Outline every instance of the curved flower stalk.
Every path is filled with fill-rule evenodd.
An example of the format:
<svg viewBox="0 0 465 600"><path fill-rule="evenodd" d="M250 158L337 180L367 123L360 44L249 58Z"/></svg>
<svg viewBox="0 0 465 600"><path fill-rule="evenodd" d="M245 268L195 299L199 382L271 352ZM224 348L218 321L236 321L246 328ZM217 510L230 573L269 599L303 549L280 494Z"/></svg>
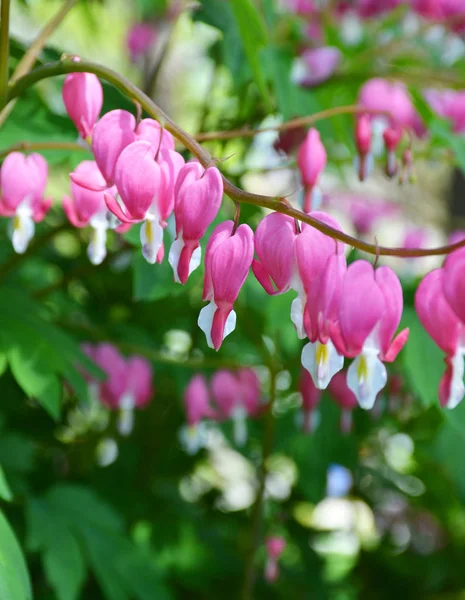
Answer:
<svg viewBox="0 0 465 600"><path fill-rule="evenodd" d="M353 424L353 418L352 414L354 409L357 408L358 404L357 398L351 389L347 385L347 371L339 371L332 379L328 388L331 395L336 402L341 408L341 413L340 428L341 432L347 434L352 430Z"/></svg>
<svg viewBox="0 0 465 600"><path fill-rule="evenodd" d="M93 265L100 265L106 256L106 241L107 231L110 227L110 222L108 218L108 212L103 191L93 191L91 187L98 188L106 183L99 170L95 161L82 161L74 172L80 177L85 177L90 186L85 188L71 181L71 197L63 196L63 209L70 223L77 228L92 227L93 231L91 242L88 248L88 256Z"/></svg>
<svg viewBox="0 0 465 600"><path fill-rule="evenodd" d="M465 325L455 312L454 306L464 311L454 296L457 289L454 285L458 281L456 277L457 273L455 269L460 262L460 258L454 257L447 269L437 269L428 273L420 283L415 296L415 306L419 319L428 333L445 354L446 370L439 387L439 399L441 406L452 409L460 403L465 393L465 389L463 381L464 371L465 343ZM453 307L449 301L449 297L453 302Z"/></svg>
<svg viewBox="0 0 465 600"><path fill-rule="evenodd" d="M327 155L319 133L315 128L311 128L308 133L298 152L297 161L304 186L304 203L303 210L307 213L318 209L321 204L322 198L321 191L318 186L319 177L326 167L327 159Z"/></svg>
<svg viewBox="0 0 465 600"><path fill-rule="evenodd" d="M35 231L35 223L43 220L51 205L51 199L45 199L44 195L48 176L48 166L46 160L39 154L34 153L27 156L19 152L11 152L5 159L0 170L0 216L12 218L10 232L14 250L19 254L24 254Z"/></svg>
<svg viewBox="0 0 465 600"><path fill-rule="evenodd" d="M210 301L208 305L201 310L198 321L199 326L205 334L209 348L219 349L225 337L235 329L236 321L236 314L233 309L233 305L248 274L253 258L254 246L253 233L248 225L242 224L234 232L234 223L229 220L217 226L211 236L207 245L205 263L205 274L203 300Z"/></svg>
<svg viewBox="0 0 465 600"><path fill-rule="evenodd" d="M403 307L402 288L397 275L388 267L382 266L375 270L369 262L362 260L357 260L348 267L342 286L339 320L331 329L331 339L340 354L355 359L348 369L347 380L348 386L354 393L361 407L365 409L371 409L379 392L387 383L387 372L383 362L393 362L407 341L409 330L405 329L392 339L399 325Z"/></svg>
<svg viewBox="0 0 465 600"><path fill-rule="evenodd" d="M174 210L176 225L176 236L169 253L169 262L173 269L175 281L185 285L190 274L199 266L201 258L201 250L199 242L215 218L220 208L223 195L223 184L221 174L215 166L205 169L195 160L184 165L179 171L174 189Z"/></svg>
<svg viewBox="0 0 465 600"><path fill-rule="evenodd" d="M236 446L243 446L247 440L247 417L252 417L257 415L260 411L260 384L257 376L252 369L244 368L235 373L227 370L219 370L213 376L211 382L211 387L214 400L219 408L218 418L222 420L227 419L232 419L234 427L233 435Z"/></svg>
<svg viewBox="0 0 465 600"><path fill-rule="evenodd" d="M71 73L66 76L63 86L62 93L63 99L67 113L73 122L81 138L90 144L92 137L92 131L101 111L103 103L103 91L102 86L97 76L91 73L81 73Z"/></svg>

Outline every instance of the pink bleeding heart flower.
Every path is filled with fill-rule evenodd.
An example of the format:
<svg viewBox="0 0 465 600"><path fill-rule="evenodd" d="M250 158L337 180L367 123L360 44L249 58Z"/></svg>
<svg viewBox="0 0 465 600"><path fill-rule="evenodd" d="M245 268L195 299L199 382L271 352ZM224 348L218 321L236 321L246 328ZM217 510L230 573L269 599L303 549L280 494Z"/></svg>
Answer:
<svg viewBox="0 0 465 600"><path fill-rule="evenodd" d="M247 224L240 225L234 233L234 224L231 220L216 227L212 234L206 249L205 270L204 300L210 300L209 304L201 310L198 321L199 326L205 334L210 348L219 349L225 337L235 329L236 321L236 314L233 309L233 305L248 274L253 258L254 247L253 232Z"/></svg>
<svg viewBox="0 0 465 600"><path fill-rule="evenodd" d="M154 147L156 152L162 148L174 149L174 140L170 133L165 130L153 119L144 119L138 125L135 116L124 110L118 109L106 113L95 125L92 137L92 150L96 162L106 182L106 187L112 186L115 182L115 171L117 161L122 151L130 144L136 141L147 141ZM80 178L74 175L72 180L79 185L86 186L90 185L84 178Z"/></svg>
<svg viewBox="0 0 465 600"><path fill-rule="evenodd" d="M455 408L461 401L465 393L465 388L463 383L465 347L465 326L451 307L448 298L452 292L450 280L446 284L446 280L454 276L454 263L456 259L454 258L449 264L449 271L446 275L446 269L436 269L427 274L421 282L415 296L415 307L419 318L423 326L435 342L446 355L446 370L439 387L439 399L442 407Z"/></svg>
<svg viewBox="0 0 465 600"><path fill-rule="evenodd" d="M357 260L348 267L343 283L338 323L333 325L331 331L331 338L339 353L347 357L355 358L348 370L347 381L349 387L355 394L361 407L367 409L372 408L379 392L387 383L387 372L383 362L392 362L396 357L407 341L409 330L405 329L392 339L399 325L403 308L402 287L396 274L389 267L383 266L375 270L368 261Z"/></svg>
<svg viewBox="0 0 465 600"><path fill-rule="evenodd" d="M445 298L456 315L461 321L465 323L465 314L464 301L465 283L464 279L465 267L465 248L460 248L448 255L444 264L444 277L443 282Z"/></svg>
<svg viewBox="0 0 465 600"><path fill-rule="evenodd" d="M255 371L251 368L242 368L237 371L237 376L239 381L240 387L241 401L246 410L248 416L251 417L257 416L262 412L261 397L260 391L261 387L259 379Z"/></svg>
<svg viewBox="0 0 465 600"><path fill-rule="evenodd" d="M384 144L387 152L386 157L386 164L385 171L387 176L391 177L395 176L398 170L398 164L395 152L402 138L403 132L402 128L395 126L388 126L383 133Z"/></svg>
<svg viewBox="0 0 465 600"><path fill-rule="evenodd" d="M201 258L201 251L199 242L215 218L220 208L223 194L223 182L219 170L215 167L204 169L196 160L185 164L180 170L176 182L174 192L175 202L176 238L171 247L168 260L173 269L175 281L185 284L191 272L199 266Z"/></svg>
<svg viewBox="0 0 465 600"><path fill-rule="evenodd" d="M342 59L342 54L338 48L329 46L305 50L297 60L293 72L293 79L300 85L304 87L315 87L328 80L338 68Z"/></svg>
<svg viewBox="0 0 465 600"><path fill-rule="evenodd" d="M424 95L427 101L430 105L433 111L441 117L449 120L452 124L454 132L463 134L465 131L465 90L461 90L457 91L448 89L444 90L439 90L429 89L424 91Z"/></svg>
<svg viewBox="0 0 465 600"><path fill-rule="evenodd" d="M427 19L439 21L447 20L451 20L450 24L454 30L461 32L465 25L464 6L462 0L413 0L413 10Z"/></svg>
<svg viewBox="0 0 465 600"><path fill-rule="evenodd" d="M81 138L90 143L94 126L99 116L103 103L103 91L102 86L97 76L90 73L77 72L66 75L64 83L62 93L66 111L73 122Z"/></svg>
<svg viewBox="0 0 465 600"><path fill-rule="evenodd" d="M80 177L84 177L89 181L89 189L80 186L71 181L71 197L64 195L63 202L64 212L73 226L80 228L89 226L93 228L92 240L88 248L88 256L93 265L101 264L106 255L106 242L107 230L110 226L106 204L103 191L95 191L91 188L98 188L105 185L105 181L95 161L82 161L74 172Z"/></svg>
<svg viewBox="0 0 465 600"><path fill-rule="evenodd" d="M319 177L326 167L327 159L326 151L321 141L319 132L315 129L311 128L308 133L298 152L297 161L301 175L305 190L304 205L304 212L308 213L312 210L316 210L321 203L321 192L318 186Z"/></svg>
<svg viewBox="0 0 465 600"><path fill-rule="evenodd" d="M302 396L302 408L303 416L302 420L303 426L303 431L306 433L313 433L317 428L319 421L318 407L321 399L321 391L314 385L313 380L309 372L304 367L301 371L299 383L299 389Z"/></svg>
<svg viewBox="0 0 465 600"><path fill-rule="evenodd" d="M203 420L210 419L218 419L217 411L210 404L210 394L205 377L201 374L197 374L191 378L184 394L184 405L187 421L187 428L185 425L180 432L180 440L185 450L190 454L194 454L205 444L206 425Z"/></svg>
<svg viewBox="0 0 465 600"><path fill-rule="evenodd" d="M252 268L255 276L266 292L271 295L284 293L291 288L295 267L294 246L297 235L295 222L290 216L275 212L262 219L255 232L255 249L258 259L253 259Z"/></svg>
<svg viewBox="0 0 465 600"><path fill-rule="evenodd" d="M265 579L268 583L273 583L279 579L279 569L278 562L286 546L286 542L284 538L279 536L270 536L265 541L265 546L267 554L267 558L265 566L265 571L264 575Z"/></svg>
<svg viewBox="0 0 465 600"><path fill-rule="evenodd" d="M151 364L143 358L138 356L132 356L129 360L125 359L113 345L104 343L99 345L94 349L93 358L97 364L107 375L106 381L100 385L100 396L102 401L107 407L120 411L118 422L119 432L123 435L127 435L133 430L133 408L143 408L151 399L154 393L153 384L153 374Z"/></svg>
<svg viewBox="0 0 465 600"><path fill-rule="evenodd" d="M188 385L185 390L184 397L184 405L188 423L190 427L195 427L198 423L204 419L216 418L216 412L210 405L210 396L206 380L204 376L199 373L191 378Z"/></svg>
<svg viewBox="0 0 465 600"><path fill-rule="evenodd" d="M378 117L371 117L378 122L382 122L403 128L413 129L420 135L423 130L420 119L414 107L409 94L404 84L400 82L391 82L381 78L374 78L367 81L360 90L358 100L360 105L370 110L374 111L387 112L389 115Z"/></svg>
<svg viewBox="0 0 465 600"><path fill-rule="evenodd" d="M51 206L51 199L44 199L44 195L48 176L48 166L46 160L39 154L34 153L27 156L19 152L12 152L5 158L0 171L0 215L6 217L13 217L11 237L14 250L20 254L25 252L34 234L36 222L42 221Z"/></svg>
<svg viewBox="0 0 465 600"><path fill-rule="evenodd" d="M301 361L304 368L309 371L315 385L319 389L326 389L334 374L342 369L344 362L344 356L337 351L330 338L330 332L333 326L337 324L342 295L342 287L347 267L344 254L334 254L328 258L325 266L320 274L315 274L315 278L311 283L307 293L307 301L304 314L304 327L310 341L302 349Z"/></svg>
<svg viewBox="0 0 465 600"><path fill-rule="evenodd" d="M329 389L330 393L333 398L341 408L341 420L340 424L341 432L348 433L352 430L352 412L358 405L357 398L351 389L347 385L347 371L339 371L332 379L329 385Z"/></svg>
<svg viewBox="0 0 465 600"><path fill-rule="evenodd" d="M152 264L159 260L163 242L163 231L165 223L161 216L160 204L164 203L161 199L163 174L159 165L155 159L156 150L148 141L137 141L126 147L121 153L118 159L115 170L115 179L116 187L122 202L122 206L117 202L116 198L108 193L105 193L105 200L108 208L121 222L129 224L143 222L140 233L143 255L148 262Z"/></svg>
<svg viewBox="0 0 465 600"><path fill-rule="evenodd" d="M291 306L291 318L296 328L297 334L301 340L308 335L310 342L302 349L302 364L311 374L315 385L320 389L324 389L328 384L333 374L343 367L343 358L336 350L330 338L329 332L332 323L337 320L341 285L346 266L344 254L344 244L335 240L312 227L304 226L295 243L295 275L293 279L293 287L298 293ZM311 212L311 216L336 229L341 230L339 223L332 217L322 212Z"/></svg>
<svg viewBox="0 0 465 600"><path fill-rule="evenodd" d="M371 148L372 131L370 118L366 115L362 115L356 120L355 135L355 142L358 154L358 173L360 181L364 181L368 174L371 168L370 162L371 156L370 152Z"/></svg>
<svg viewBox="0 0 465 600"><path fill-rule="evenodd" d="M226 370L219 370L213 376L211 382L211 387L214 400L220 410L220 419L232 419L233 423L233 433L234 441L237 446L243 446L247 440L247 425L246 423L248 412L244 387L244 380L242 380L233 372Z"/></svg>
<svg viewBox="0 0 465 600"><path fill-rule="evenodd" d="M154 45L157 39L157 32L151 24L147 23L136 23L128 30L127 41L127 48L129 52L131 61L133 62L137 62L146 55L148 54Z"/></svg>
<svg viewBox="0 0 465 600"><path fill-rule="evenodd" d="M355 8L360 16L360 17L365 18L370 18L393 10L401 4L405 0L357 0L355 4Z"/></svg>

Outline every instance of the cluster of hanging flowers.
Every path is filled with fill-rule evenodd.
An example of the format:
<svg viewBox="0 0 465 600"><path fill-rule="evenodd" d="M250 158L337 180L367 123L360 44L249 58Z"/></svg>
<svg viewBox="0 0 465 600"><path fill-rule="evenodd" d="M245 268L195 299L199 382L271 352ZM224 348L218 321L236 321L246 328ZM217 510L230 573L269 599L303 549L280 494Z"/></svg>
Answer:
<svg viewBox="0 0 465 600"><path fill-rule="evenodd" d="M306 224L276 212L264 217L254 233L248 225L226 220L215 227L206 245L203 300L208 303L200 312L197 325L204 331L208 345L217 351L236 325L234 304L251 269L267 294L296 293L290 315L299 338L307 340L301 353L302 364L310 376L315 390L323 390L332 384L341 391L344 376L344 399L350 411L354 397L362 408L371 409L379 392L385 387L388 377L385 363L393 362L409 337L407 328L396 335L403 309L402 287L396 274L387 266L377 267L362 259L347 265L344 244ZM176 151L173 136L153 119L138 119L125 110L113 110L99 118L103 100L102 87L96 75L75 72L66 77L63 90L64 104L82 139L92 151L94 159L83 161L71 175L71 195L62 199L65 212L72 225L94 229L88 251L91 262L100 264L106 256L105 241L108 228L122 232L138 224L143 257L151 264L164 261L164 232L169 218L174 215L176 235L167 255L176 282L184 284L202 260L200 241L219 212L223 195L223 178L214 164L205 168L196 160L187 161ZM465 349L462 330L465 314L458 299L463 252L449 256L443 269L428 274L416 294L419 318L446 354L446 373L440 387L441 404L453 408L464 395L462 380ZM41 155L14 152L6 157L0 172L0 214L12 218L11 237L16 252L24 252L34 232L34 223L43 219L52 202L44 197L48 167ZM371 110L375 97L391 98L399 108L394 119L383 122L382 134L387 153L386 173L393 176L399 169L395 153L406 130L414 123L415 115L405 101L405 89L374 78L364 86L359 99L368 112L357 116L355 134L360 179L364 179L369 172L373 125ZM245 398L240 375L220 371L212 382L217 409L210 407L207 386L201 377L192 382L185 397L189 423L193 426L204 417L232 418L242 440L244 416L256 410L256 395ZM327 154L316 129L310 129L298 152L298 164L305 190L304 211L319 221L341 232L341 227L333 217L317 210L321 197L319 179L326 166ZM122 390L118 398L109 396L107 383L102 396L107 405L129 411L142 404L137 389ZM151 377L144 379L150 388ZM432 293L434 305L428 303Z"/></svg>
<svg viewBox="0 0 465 600"><path fill-rule="evenodd" d="M234 441L236 445L240 446L244 445L247 439L247 417L258 417L267 406L262 403L260 382L254 370L249 368L242 368L234 372L224 369L216 371L212 377L209 385L202 373L194 375L185 389L184 400L186 419L188 427L182 434L184 444L188 452L193 453L199 449L202 441L202 424L207 420L212 420L217 422L232 421Z"/></svg>
<svg viewBox="0 0 465 600"><path fill-rule="evenodd" d="M123 357L117 348L111 344L105 343L94 345L87 343L82 345L82 349L100 368L107 378L102 382L86 374L87 379L91 398L99 402L109 409L118 412L117 428L121 435L126 436L132 432L134 423L134 409L144 409L154 397L153 372L151 364L144 358L135 354L127 358Z"/></svg>

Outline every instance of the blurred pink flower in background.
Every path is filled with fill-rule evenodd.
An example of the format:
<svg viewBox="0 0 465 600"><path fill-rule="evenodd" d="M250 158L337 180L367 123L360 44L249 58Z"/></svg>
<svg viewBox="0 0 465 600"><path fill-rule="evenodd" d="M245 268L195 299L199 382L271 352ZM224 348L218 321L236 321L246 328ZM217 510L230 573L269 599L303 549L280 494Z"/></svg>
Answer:
<svg viewBox="0 0 465 600"><path fill-rule="evenodd" d="M142 23L136 23L129 29L126 42L131 61L136 62L149 52L154 45L157 39L157 32L153 25L140 22Z"/></svg>

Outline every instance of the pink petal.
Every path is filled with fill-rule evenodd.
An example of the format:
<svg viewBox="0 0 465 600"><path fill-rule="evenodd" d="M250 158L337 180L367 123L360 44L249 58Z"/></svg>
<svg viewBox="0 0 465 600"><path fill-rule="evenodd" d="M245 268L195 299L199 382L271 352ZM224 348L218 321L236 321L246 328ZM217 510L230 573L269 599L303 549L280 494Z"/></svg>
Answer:
<svg viewBox="0 0 465 600"><path fill-rule="evenodd" d="M465 248L460 248L449 255L446 260L444 265L443 286L445 296L449 304L459 319L465 324Z"/></svg>
<svg viewBox="0 0 465 600"><path fill-rule="evenodd" d="M346 349L346 356L353 357L360 354L365 341L381 318L385 310L385 303L383 293L376 283L373 266L365 260L358 260L351 264L348 268L343 282L339 322Z"/></svg>
<svg viewBox="0 0 465 600"><path fill-rule="evenodd" d="M427 274L421 282L415 294L415 307L419 318L423 326L439 347L447 354L455 354L462 329L462 325L447 301L443 291L444 273L443 269L436 269Z"/></svg>
<svg viewBox="0 0 465 600"><path fill-rule="evenodd" d="M213 231L208 241L205 256L205 266L204 289L202 298L205 302L213 299L213 286L211 276L211 262L215 249L228 238L231 236L234 225L233 221L225 221L217 226Z"/></svg>
<svg viewBox="0 0 465 600"><path fill-rule="evenodd" d="M382 351L381 355L388 352L392 339L399 325L402 314L403 304L402 288L399 279L392 269L386 266L382 266L375 270L375 279L384 297L384 311L379 328L379 337Z"/></svg>
<svg viewBox="0 0 465 600"><path fill-rule="evenodd" d="M135 127L136 129L136 121L134 115L124 110L118 109L106 113L96 124L93 131L92 140L92 149L96 162L108 185L113 185L114 181L115 167L119 156L124 148L136 140Z"/></svg>

